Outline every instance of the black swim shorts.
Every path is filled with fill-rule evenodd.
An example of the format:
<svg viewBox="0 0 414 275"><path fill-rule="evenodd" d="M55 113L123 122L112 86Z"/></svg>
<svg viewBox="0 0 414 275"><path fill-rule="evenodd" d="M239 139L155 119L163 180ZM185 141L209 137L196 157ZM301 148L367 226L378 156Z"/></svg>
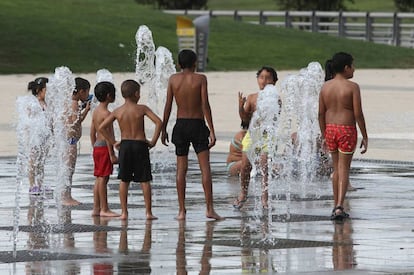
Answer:
<svg viewBox="0 0 414 275"><path fill-rule="evenodd" d="M119 170L118 179L127 182L133 181L136 182L147 182L152 180L151 166L150 162L148 145L145 141L131 140L121 140L118 160L119 164Z"/></svg>
<svg viewBox="0 0 414 275"><path fill-rule="evenodd" d="M183 119L181 118L176 120L176 123L173 129L172 138L172 142L176 147L176 156L184 156L188 155L190 143L193 145L194 150L197 154L203 151L208 150L209 138L210 132L203 119Z"/></svg>

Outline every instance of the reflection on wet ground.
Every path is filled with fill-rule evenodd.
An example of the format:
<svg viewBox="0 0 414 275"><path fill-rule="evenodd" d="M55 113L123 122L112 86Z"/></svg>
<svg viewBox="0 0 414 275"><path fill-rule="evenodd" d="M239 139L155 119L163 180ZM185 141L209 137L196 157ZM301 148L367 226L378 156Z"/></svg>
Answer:
<svg viewBox="0 0 414 275"><path fill-rule="evenodd" d="M161 173L155 172L153 183L153 212L160 220L146 221L142 192L137 184L131 184L129 200L129 220L91 217L93 202L92 190L94 182L91 157L83 154L79 159L73 185L73 195L83 203L79 206L62 208L62 218L58 220L56 202L52 197L28 197L28 185L24 184L20 203L19 230L16 256L13 255L13 213L15 206L15 167L13 158L0 158L0 182L2 189L0 196L0 274L129 274L133 273L144 274L199 274L282 273L315 273L345 270L352 273L369 274L381 274L414 272L414 203L412 199L413 190L414 162L354 161L352 171L351 181L357 191L349 192L346 203L352 218L341 222L331 222L329 217L332 206L330 179L321 179L320 184L325 186L319 196L303 198L292 196L290 200L280 195L275 201L270 213L257 209L253 195L241 211L234 210L231 204L238 191L238 179L226 177L224 155L215 153L211 159L213 173L215 206L218 213L227 219L219 222L206 220L204 197L197 163L192 159L189 169L187 187L187 221L174 220L178 210L175 186L175 170L171 168ZM111 210L119 211L118 182L113 175L108 186L108 196ZM47 169L47 180L52 188L56 185L53 181L53 169ZM284 213L285 205L289 204L290 213Z"/></svg>

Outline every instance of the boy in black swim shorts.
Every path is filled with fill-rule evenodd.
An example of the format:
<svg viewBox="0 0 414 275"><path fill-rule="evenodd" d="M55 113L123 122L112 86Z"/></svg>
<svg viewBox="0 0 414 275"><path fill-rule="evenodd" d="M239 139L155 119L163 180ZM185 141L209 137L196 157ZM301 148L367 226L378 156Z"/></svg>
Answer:
<svg viewBox="0 0 414 275"><path fill-rule="evenodd" d="M125 103L113 111L99 126L99 130L108 142L115 145L119 150L118 163L119 161L119 173L118 177L121 181L119 189L121 207L122 211L121 215L121 219L128 219L127 203L128 191L130 181L140 182L144 197L146 210L146 217L148 220L157 219L152 213L152 198L150 182L152 178L149 154L149 148L154 147L160 134L162 123L161 119L150 109L145 105L137 104L140 97L140 86L135 80L127 80L122 83L121 88L122 95L125 99ZM121 142L116 142L106 129L115 120L117 120L120 128L121 136ZM144 117L146 116L156 125L151 141L146 139L144 124Z"/></svg>
<svg viewBox="0 0 414 275"><path fill-rule="evenodd" d="M207 218L217 219L215 220L223 219L214 211L213 202L213 195L211 173L209 159L209 149L215 145L216 140L209 101L208 102L207 81L206 76L195 72L197 57L195 53L191 50L183 50L179 53L178 60L182 71L171 76L169 80L167 91L167 97L164 112L162 131L162 143L167 146L168 138L166 128L171 113L172 103L174 98L177 105L177 119L176 124L173 130L172 141L176 145L177 165L176 183L179 203L178 221L186 219L185 197L186 176L188 165L188 155L190 143L192 144L197 156L202 176L202 181L207 208L206 213ZM204 124L206 119L208 127Z"/></svg>
<svg viewBox="0 0 414 275"><path fill-rule="evenodd" d="M176 123L173 129L172 138L172 142L176 148L176 156L188 156L190 143L193 145L194 150L197 154L201 152L209 149L209 139L210 132L203 119L185 119L181 118L176 120Z"/></svg>

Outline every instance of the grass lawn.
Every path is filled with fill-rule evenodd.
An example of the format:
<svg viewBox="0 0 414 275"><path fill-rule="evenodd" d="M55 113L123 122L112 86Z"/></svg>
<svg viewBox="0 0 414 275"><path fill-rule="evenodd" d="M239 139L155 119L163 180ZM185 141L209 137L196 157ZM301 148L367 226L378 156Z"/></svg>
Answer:
<svg viewBox="0 0 414 275"><path fill-rule="evenodd" d="M136 50L135 34L139 26L145 24L152 30L155 46L163 46L169 49L175 58L178 51L175 16L165 14L151 6L138 5L132 0L44 0L40 1L2 0L0 4L0 36L0 74L29 73L41 73L52 72L55 67L65 65L75 72L94 72L102 67L112 71L123 72L134 71ZM207 71L216 71L254 70L264 64L272 65L279 70L301 68L311 61L318 61L323 64L335 51L346 51L354 54L357 68L414 68L414 50L345 39L336 37L268 26L254 25L244 22L236 22L231 18L220 17L210 19L210 28ZM272 1L256 0L239 2L257 2L256 9L262 4ZM227 4L232 1L221 1ZM212 0L209 5L215 5Z"/></svg>

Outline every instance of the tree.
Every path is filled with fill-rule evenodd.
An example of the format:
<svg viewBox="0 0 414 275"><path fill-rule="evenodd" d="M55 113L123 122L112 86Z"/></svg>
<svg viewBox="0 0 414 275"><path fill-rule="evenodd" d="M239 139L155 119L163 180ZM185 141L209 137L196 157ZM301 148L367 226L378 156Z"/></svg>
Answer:
<svg viewBox="0 0 414 275"><path fill-rule="evenodd" d="M394 0L395 5L398 11L405 12L413 12L414 10L414 0Z"/></svg>
<svg viewBox="0 0 414 275"><path fill-rule="evenodd" d="M355 1L353 0L275 0L279 6L281 10L312 10L329 11L333 11L346 10L344 2L348 1L352 3Z"/></svg>
<svg viewBox="0 0 414 275"><path fill-rule="evenodd" d="M277 3L282 10L287 10L310 11L333 11L346 10L344 2L348 1L352 3L355 1L353 0L276 0ZM319 19L321 23L322 22L330 22L334 20L334 18L323 17ZM296 20L303 21L309 21L308 17L305 18L299 17L291 20L295 21ZM309 29L309 27L300 27L300 29ZM320 27L323 29L329 29L329 27Z"/></svg>
<svg viewBox="0 0 414 275"><path fill-rule="evenodd" d="M157 5L159 9L199 9L206 8L208 0L135 0L137 3L142 4L152 4Z"/></svg>

